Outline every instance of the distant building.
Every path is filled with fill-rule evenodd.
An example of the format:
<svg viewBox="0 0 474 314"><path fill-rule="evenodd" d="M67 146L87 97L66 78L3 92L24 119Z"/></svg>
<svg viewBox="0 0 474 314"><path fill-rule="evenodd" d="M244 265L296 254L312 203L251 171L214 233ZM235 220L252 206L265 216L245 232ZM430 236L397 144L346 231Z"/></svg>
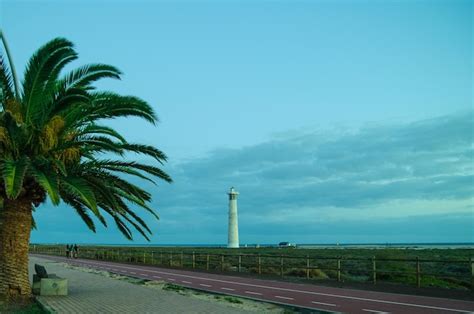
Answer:
<svg viewBox="0 0 474 314"><path fill-rule="evenodd" d="M295 244L288 242L280 242L278 245L278 247L282 248L289 247L296 247L296 244Z"/></svg>

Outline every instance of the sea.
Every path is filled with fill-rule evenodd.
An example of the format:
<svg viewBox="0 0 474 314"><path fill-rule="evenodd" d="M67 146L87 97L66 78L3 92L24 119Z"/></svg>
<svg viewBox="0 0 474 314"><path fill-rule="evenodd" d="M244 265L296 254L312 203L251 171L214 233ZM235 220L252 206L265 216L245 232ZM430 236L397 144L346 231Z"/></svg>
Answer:
<svg viewBox="0 0 474 314"><path fill-rule="evenodd" d="M341 243L307 244L309 243L294 244L295 247L299 249L338 248L373 248L416 249L474 249L474 242L469 242L465 243ZM83 246L104 246L127 247L171 247L194 248L226 248L227 244L138 244L100 243L77 243ZM279 244L241 244L239 248L266 248L279 247ZM33 243L31 244L50 245L58 245L63 243Z"/></svg>

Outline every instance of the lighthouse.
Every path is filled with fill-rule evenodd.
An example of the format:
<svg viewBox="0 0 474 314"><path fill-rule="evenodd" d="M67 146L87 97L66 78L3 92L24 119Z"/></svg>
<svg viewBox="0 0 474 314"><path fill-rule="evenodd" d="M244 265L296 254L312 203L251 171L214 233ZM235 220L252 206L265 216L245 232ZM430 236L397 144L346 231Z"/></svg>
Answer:
<svg viewBox="0 0 474 314"><path fill-rule="evenodd" d="M229 198L229 208L228 231L228 248L239 248L239 243L238 224L237 201L237 197L239 193L235 190L232 186L229 193L228 192Z"/></svg>

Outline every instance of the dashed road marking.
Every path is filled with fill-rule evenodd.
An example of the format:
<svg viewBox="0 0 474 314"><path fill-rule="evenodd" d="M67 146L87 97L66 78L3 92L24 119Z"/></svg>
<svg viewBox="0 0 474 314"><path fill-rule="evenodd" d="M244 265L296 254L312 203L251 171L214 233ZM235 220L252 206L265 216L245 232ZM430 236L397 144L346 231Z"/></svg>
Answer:
<svg viewBox="0 0 474 314"><path fill-rule="evenodd" d="M129 272L132 274L136 274L136 272Z"/></svg>
<svg viewBox="0 0 474 314"><path fill-rule="evenodd" d="M258 295L262 295L262 293L255 292L249 291L245 291L245 293L249 294Z"/></svg>
<svg viewBox="0 0 474 314"><path fill-rule="evenodd" d="M142 274L139 275L143 276L147 276L147 274L140 273Z"/></svg>
<svg viewBox="0 0 474 314"><path fill-rule="evenodd" d="M176 281L176 279L170 278L166 278L171 281Z"/></svg>
<svg viewBox="0 0 474 314"><path fill-rule="evenodd" d="M276 298L288 300L294 300L294 298L282 296L275 296Z"/></svg>
<svg viewBox="0 0 474 314"><path fill-rule="evenodd" d="M225 287L221 287L222 290L235 291L235 289Z"/></svg>
<svg viewBox="0 0 474 314"><path fill-rule="evenodd" d="M202 284L199 285L201 286L208 287L212 287L212 285Z"/></svg>
<svg viewBox="0 0 474 314"><path fill-rule="evenodd" d="M312 301L313 304L323 305L330 306L337 306L336 304L332 304L328 303L318 302Z"/></svg>
<svg viewBox="0 0 474 314"><path fill-rule="evenodd" d="M186 281L182 281L182 282L187 284L191 284L193 282Z"/></svg>
<svg viewBox="0 0 474 314"><path fill-rule="evenodd" d="M152 277L158 279L163 278L159 276L154 276Z"/></svg>
<svg viewBox="0 0 474 314"><path fill-rule="evenodd" d="M376 310L366 309L362 309L363 311L379 314L389 314L389 312L380 311Z"/></svg>

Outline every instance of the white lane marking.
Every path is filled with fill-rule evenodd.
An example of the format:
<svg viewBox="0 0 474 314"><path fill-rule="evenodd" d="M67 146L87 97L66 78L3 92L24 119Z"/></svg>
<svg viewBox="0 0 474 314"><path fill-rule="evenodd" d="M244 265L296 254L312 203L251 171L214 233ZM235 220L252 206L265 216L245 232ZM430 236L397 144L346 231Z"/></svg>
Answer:
<svg viewBox="0 0 474 314"><path fill-rule="evenodd" d="M213 287L210 285L204 284L200 284L200 286L209 287Z"/></svg>
<svg viewBox="0 0 474 314"><path fill-rule="evenodd" d="M318 302L312 301L312 303L320 305L333 306L338 306L335 304L328 303Z"/></svg>
<svg viewBox="0 0 474 314"><path fill-rule="evenodd" d="M373 299L340 295L300 290L284 288L268 286L245 283L215 279L208 278L182 274L172 273L162 271L158 271L149 269L147 271L155 273L177 276L202 280L238 285L270 289L284 291L301 293L313 295L317 295L356 300L366 301L378 303L382 303L398 305L407 306L440 310L463 313L469 312L469 310L464 310L448 308L433 306L417 304ZM115 265L116 267L128 269L140 269L138 268L123 266ZM90 266L98 263L88 261L86 262L80 262Z"/></svg>
<svg viewBox="0 0 474 314"><path fill-rule="evenodd" d="M288 300L294 300L294 298L281 296L275 296L276 298Z"/></svg>
<svg viewBox="0 0 474 314"><path fill-rule="evenodd" d="M182 281L182 283L191 284L193 282L186 281Z"/></svg>
<svg viewBox="0 0 474 314"><path fill-rule="evenodd" d="M175 281L177 280L170 278L166 278L171 281Z"/></svg>
<svg viewBox="0 0 474 314"><path fill-rule="evenodd" d="M152 277L158 279L163 278L159 276L154 276Z"/></svg>
<svg viewBox="0 0 474 314"><path fill-rule="evenodd" d="M129 272L132 274L136 274L136 272Z"/></svg>
<svg viewBox="0 0 474 314"><path fill-rule="evenodd" d="M143 276L147 276L147 274L140 273L142 274L139 275Z"/></svg>
<svg viewBox="0 0 474 314"><path fill-rule="evenodd" d="M245 293L249 294L258 295L262 295L262 293L255 292L249 291L245 291Z"/></svg>
<svg viewBox="0 0 474 314"><path fill-rule="evenodd" d="M373 313L382 314L389 314L389 312L386 312L374 310L366 309L361 309L364 311Z"/></svg>
<svg viewBox="0 0 474 314"><path fill-rule="evenodd" d="M235 289L225 287L221 287L222 290L235 291Z"/></svg>

